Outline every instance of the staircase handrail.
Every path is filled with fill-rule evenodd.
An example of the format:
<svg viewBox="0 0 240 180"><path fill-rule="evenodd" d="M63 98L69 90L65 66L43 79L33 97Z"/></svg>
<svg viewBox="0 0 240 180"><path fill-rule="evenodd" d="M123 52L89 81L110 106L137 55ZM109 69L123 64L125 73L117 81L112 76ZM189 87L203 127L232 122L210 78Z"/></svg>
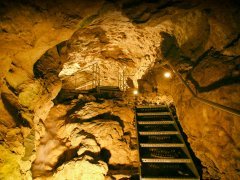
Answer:
<svg viewBox="0 0 240 180"><path fill-rule="evenodd" d="M230 107L225 106L215 102L199 97L190 87L187 82L186 82L178 71L168 62L168 64L169 66L178 77L185 86L190 92L195 99L199 101L212 107L215 107L216 108L232 114L238 116L240 116L240 110L237 110Z"/></svg>
<svg viewBox="0 0 240 180"><path fill-rule="evenodd" d="M63 80L67 78L68 77L72 77L70 76L74 77L75 84L74 87L76 89L80 89L91 85L92 88L99 86L100 86L100 69L98 65L98 62L94 61L96 62L94 62L89 65L82 68L78 70L73 74L65 76L65 77L61 79ZM84 82L79 86L77 87L76 83L78 77L79 79L79 76L77 77L76 76L77 73L82 72L87 69L91 69L92 71L92 75L93 77L89 80ZM81 78L82 77L84 77L84 75L80 75Z"/></svg>

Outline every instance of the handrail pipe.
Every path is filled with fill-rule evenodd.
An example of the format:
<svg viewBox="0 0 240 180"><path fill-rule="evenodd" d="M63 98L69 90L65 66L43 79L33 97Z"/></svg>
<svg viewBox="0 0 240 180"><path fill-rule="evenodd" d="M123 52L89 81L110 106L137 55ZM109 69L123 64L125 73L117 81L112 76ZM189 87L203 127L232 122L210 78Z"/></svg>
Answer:
<svg viewBox="0 0 240 180"><path fill-rule="evenodd" d="M178 77L185 86L190 92L195 99L203 103L216 108L232 114L240 117L240 110L233 109L233 108L222 105L215 102L213 102L209 100L199 97L198 96L189 86L187 82L186 82L178 71L176 71L174 67L168 62L168 64L169 66Z"/></svg>

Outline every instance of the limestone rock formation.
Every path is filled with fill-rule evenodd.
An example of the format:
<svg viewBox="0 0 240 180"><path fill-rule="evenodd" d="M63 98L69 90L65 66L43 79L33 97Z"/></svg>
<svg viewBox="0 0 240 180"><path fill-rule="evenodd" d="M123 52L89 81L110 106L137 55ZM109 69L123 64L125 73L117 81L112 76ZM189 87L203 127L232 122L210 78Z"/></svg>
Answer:
<svg viewBox="0 0 240 180"><path fill-rule="evenodd" d="M239 153L237 142L239 141L238 127L239 117L225 112L197 101L191 94L176 75L169 79L164 79L162 74L166 71L172 71L170 67L165 65L166 61L170 62L174 67L188 83L193 90L201 97L206 99L238 110L240 109L239 102L239 56L234 50L231 54L227 49L239 49L238 41L239 39L237 34L239 33L238 21L230 12L238 12L234 7L227 9L220 13L223 7L212 4L208 7L211 17L207 14L199 16L199 9L183 14L186 16L178 15L172 20L174 22L179 21L175 24L172 24L174 31L162 34L163 39L161 47L161 61L154 66L151 73L146 74L144 82L149 84L153 87L157 86L159 93L171 95L177 108L177 112L181 124L196 155L201 161L203 168L203 179L211 178L216 179L226 178L235 179L239 178L238 172L239 161L237 157ZM198 18L203 19L208 18L207 25L199 22L191 25L191 33L186 29L182 29L176 35L177 26L184 27L187 22L195 23ZM209 27L207 36L196 35L206 26ZM194 44L187 43L201 43L199 48L194 50ZM231 26L225 26L226 21L231 22ZM198 41L192 37L201 37L201 41ZM231 3L227 3L223 5L231 7ZM185 20L181 20L184 16ZM218 36L225 37L224 39Z"/></svg>
<svg viewBox="0 0 240 180"><path fill-rule="evenodd" d="M64 5L64 1L56 3L50 2L26 1L13 1L9 2L0 2L0 9L1 14L0 31L1 46L0 67L1 71L0 74L1 98L0 102L1 106L0 110L1 118L1 147L4 153L1 153L1 161L5 165L1 166L1 179L15 178L24 177L31 178L31 171L30 173L31 164L34 159L32 152L40 139L41 133L44 129L39 121L41 119L45 119L49 111L53 104L51 101L58 93L61 87L61 83L57 77L48 74L46 78L34 78L33 69L34 63L49 49L61 42L68 39L78 26L81 26L87 22L89 17L95 14L101 8L102 2L98 1L91 3L76 3L73 1ZM17 128L10 131L20 131L20 133L15 133L7 135L6 129ZM14 174L9 169L14 162ZM4 158L7 152L9 159Z"/></svg>
<svg viewBox="0 0 240 180"><path fill-rule="evenodd" d="M134 114L132 107L137 103L143 104L147 103L156 104L162 103L175 104L180 123L196 156L201 161L202 179L239 179L240 159L239 142L240 132L239 117L206 105L196 100L175 74L169 79L164 79L163 75L165 71L173 72L168 63L175 68L198 96L235 109L239 112L240 106L240 57L240 5L237 0L223 1L184 0L138 1L127 0L121 1L45 1L16 0L0 2L0 143L0 179L30 179L34 178L71 179L78 178L105 179L108 169L122 167L137 167L136 134L134 124ZM138 87L141 94L135 100L128 90L121 100L108 100L86 95L77 95L67 98L67 90L74 93L82 87L89 89L97 79L97 75L100 85L128 87L132 89ZM61 89L62 97L56 98ZM124 76L126 83L120 79Z"/></svg>
<svg viewBox="0 0 240 180"><path fill-rule="evenodd" d="M117 76L124 70L128 75L132 74L132 78L137 86L136 79L139 79L147 68L152 65L156 56L156 50L159 45L159 35L152 27L140 28L134 26L128 18L120 11L113 7L110 8L104 15L98 18L88 27L77 30L67 43L68 48L64 55L67 61L64 65L60 75L65 80L64 83L66 87L74 87L71 83L73 78L69 75L75 75L78 82L77 86L79 86L91 78L91 70L87 69L82 72L77 73L79 69L83 69L94 63L98 63L101 72L100 77L101 80L100 85L117 85L118 81Z"/></svg>
<svg viewBox="0 0 240 180"><path fill-rule="evenodd" d="M105 163L102 161L93 162L96 161L90 157L86 156L85 157L76 159L73 160L75 161L72 161L63 165L58 168L56 173L54 174L52 179L60 180L61 178L62 180L69 179L89 179L100 180L104 180L108 169L106 163Z"/></svg>
<svg viewBox="0 0 240 180"><path fill-rule="evenodd" d="M47 118L43 123L45 128L45 133L43 133L39 146L37 148L36 158L32 167L33 176L36 178L41 178L46 177L51 178L53 172L53 178L66 178L70 170L77 173L72 173L71 177L81 178L89 176L90 170L94 171L93 174L97 173L95 178L103 178L107 172L107 165L117 166L122 165L136 167L138 163L137 162L136 135L134 130L133 117L133 112L124 103L112 101L106 101L100 104L95 99L88 96L83 96L78 100L73 100L69 105L60 104L55 106L51 109ZM112 115L108 114L110 110L114 110L115 114ZM119 112L130 112L127 116ZM81 167L86 165L91 169ZM100 107L95 109L91 106ZM83 170L79 172L78 167ZM94 101L89 102L90 98ZM118 156L120 152L122 156ZM90 176L94 178L94 174ZM97 161L102 158L102 161ZM88 101L83 101L84 99Z"/></svg>

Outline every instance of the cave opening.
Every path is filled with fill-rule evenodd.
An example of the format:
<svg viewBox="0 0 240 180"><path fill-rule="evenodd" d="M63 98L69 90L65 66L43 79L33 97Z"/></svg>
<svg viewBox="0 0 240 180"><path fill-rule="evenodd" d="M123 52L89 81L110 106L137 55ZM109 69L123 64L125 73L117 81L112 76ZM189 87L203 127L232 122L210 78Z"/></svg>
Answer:
<svg viewBox="0 0 240 180"><path fill-rule="evenodd" d="M14 0L0 2L0 179L6 180L13 179L71 179L96 180L147 179L240 179L240 102L240 3L236 0L214 0L210 1L198 0L125 0L63 1Z"/></svg>

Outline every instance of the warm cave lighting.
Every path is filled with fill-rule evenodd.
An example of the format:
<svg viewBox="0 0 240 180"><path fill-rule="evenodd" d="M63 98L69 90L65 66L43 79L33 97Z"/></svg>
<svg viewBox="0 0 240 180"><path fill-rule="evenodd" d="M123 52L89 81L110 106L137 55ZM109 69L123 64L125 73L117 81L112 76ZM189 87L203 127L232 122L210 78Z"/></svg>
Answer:
<svg viewBox="0 0 240 180"><path fill-rule="evenodd" d="M169 72L165 72L164 75L165 78L170 78L171 77L171 73Z"/></svg>
<svg viewBox="0 0 240 180"><path fill-rule="evenodd" d="M138 90L133 90L133 94L136 95L138 94Z"/></svg>

